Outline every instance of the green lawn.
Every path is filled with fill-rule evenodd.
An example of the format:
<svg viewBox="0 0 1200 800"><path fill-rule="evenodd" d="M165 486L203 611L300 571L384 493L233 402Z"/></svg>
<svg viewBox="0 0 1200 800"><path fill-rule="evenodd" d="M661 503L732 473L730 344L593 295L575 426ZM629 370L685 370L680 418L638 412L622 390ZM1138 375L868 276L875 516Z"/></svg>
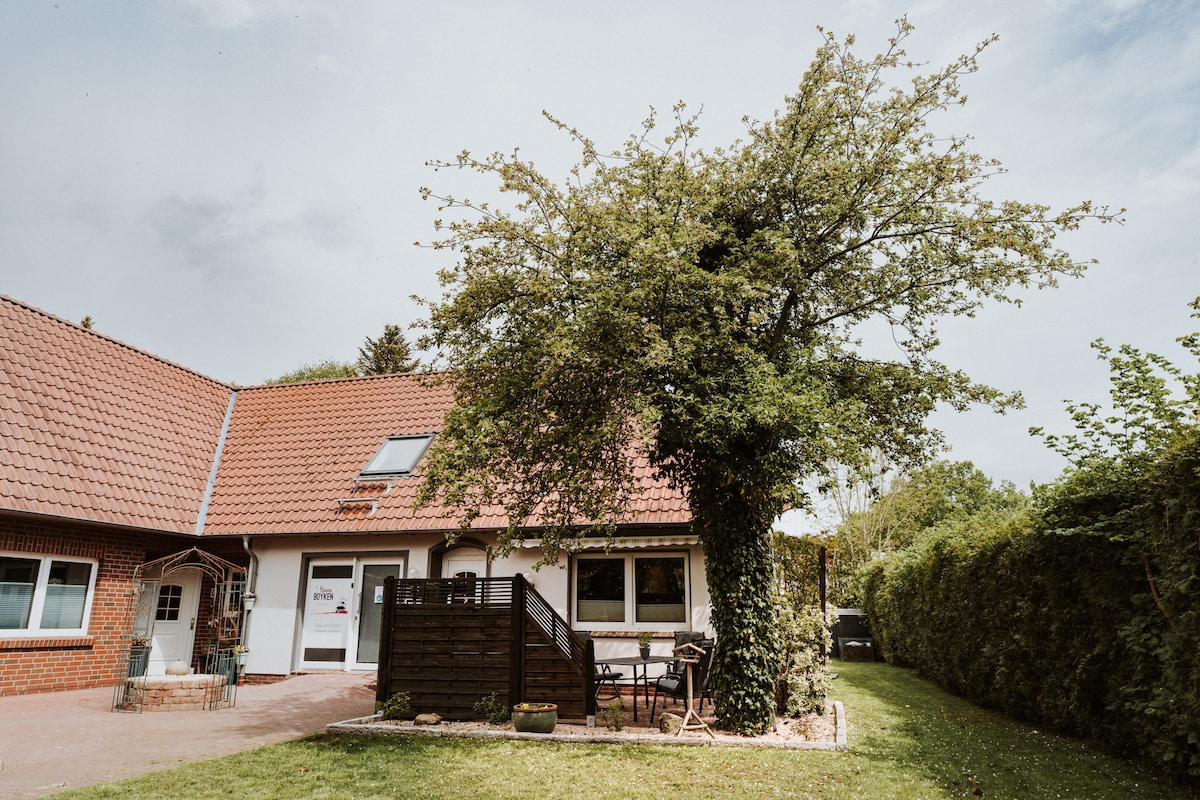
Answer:
<svg viewBox="0 0 1200 800"><path fill-rule="evenodd" d="M473 798L731 798L928 799L971 797L1027 799L1054 798L1182 800L1196 795L1158 783L1149 772L1098 753L1080 743L1049 735L974 707L901 670L881 664L835 664L834 696L845 703L850 729L850 753L754 749L645 747L385 737L320 736L114 783L61 793L58 798L363 798L382 797L466 800Z"/></svg>

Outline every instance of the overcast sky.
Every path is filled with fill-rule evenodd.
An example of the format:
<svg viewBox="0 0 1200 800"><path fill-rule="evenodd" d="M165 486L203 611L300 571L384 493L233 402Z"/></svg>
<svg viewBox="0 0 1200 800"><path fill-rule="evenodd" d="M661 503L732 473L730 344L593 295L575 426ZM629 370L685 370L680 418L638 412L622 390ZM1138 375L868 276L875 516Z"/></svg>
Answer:
<svg viewBox="0 0 1200 800"><path fill-rule="evenodd" d="M1063 463L1026 432L1030 425L1069 429L1062 399L1103 401L1108 375L1087 345L1097 336L1183 359L1174 337L1197 328L1186 303L1200 292L1195 233L1200 192L1200 3L1132 0L880 0L743 2L443 2L259 0L3 0L0 14L0 292L75 322L92 315L99 331L224 381L253 385L324 357L352 361L361 342L388 323L409 324L421 313L409 295L434 296L444 256L412 245L431 238L435 208L418 197L421 185L452 191L456 178L428 169L427 160L516 148L550 174L564 176L577 151L541 117L545 109L612 150L637 128L651 106L665 111L681 100L702 111L702 144L727 145L744 132L742 117L766 119L798 83L821 39L817 26L858 37L857 53L866 58L884 48L898 16L906 13L918 30L906 45L911 58L939 67L993 33L1000 35L966 85L968 107L934 120L938 131L973 135L977 152L1001 160L1009 172L987 188L997 197L1069 205L1085 198L1127 209L1125 226L1091 226L1060 240L1077 258L1099 259L1086 278L944 327L943 359L1002 389L1023 391L1028 408L1000 417L986 410L938 417L957 457L1022 487L1057 477Z"/></svg>

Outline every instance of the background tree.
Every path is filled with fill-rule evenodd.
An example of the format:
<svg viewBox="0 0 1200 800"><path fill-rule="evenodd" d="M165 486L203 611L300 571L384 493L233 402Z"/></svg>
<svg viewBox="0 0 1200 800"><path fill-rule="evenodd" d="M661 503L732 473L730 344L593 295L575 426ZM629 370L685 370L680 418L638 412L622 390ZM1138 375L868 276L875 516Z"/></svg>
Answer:
<svg viewBox="0 0 1200 800"><path fill-rule="evenodd" d="M852 55L852 41L827 37L797 90L769 122L748 122L747 140L708 154L696 148L696 122L677 107L674 129L655 145L656 118L609 158L573 129L583 155L568 181L558 186L516 155L474 159L468 152L443 165L488 174L517 199L511 211L431 193L455 217L437 224L443 238L434 246L457 251L457 264L442 273L445 296L429 303L428 335L420 343L443 354L457 399L428 462L423 494L463 508L465 525L487 504L503 502L510 523L499 544L509 548L536 511L548 559L587 521L614 522L633 491L633 463L639 452L688 497L695 531L702 542L718 646L713 676L718 724L743 733L760 733L772 723L777 643L772 610L771 530L784 505L804 503L797 486L835 461L850 463L870 444L901 464L924 456L939 440L925 419L939 401L961 410L977 402L1004 408L1019 401L935 360L937 323L948 315L970 315L987 300L1012 301L1011 289L1048 286L1084 267L1053 246L1055 235L1091 216L1112 217L1086 203L1056 214L1043 205L989 200L979 190L999 166L972 153L963 138L936 136L925 127L932 113L963 101L958 80L975 69L978 50L898 88L886 81L892 72L913 69L900 44L912 29L903 19L886 52L866 61ZM859 343L864 325L888 325L897 346L891 359L868 356Z"/></svg>
<svg viewBox="0 0 1200 800"><path fill-rule="evenodd" d="M341 362L334 359L327 359L320 361L306 364L291 372L270 380L265 381L266 384L285 384L299 382L354 377L358 376L359 372L355 364L348 362Z"/></svg>
<svg viewBox="0 0 1200 800"><path fill-rule="evenodd" d="M968 461L935 461L893 477L888 488L864 507L851 509L845 514L830 543L835 560L830 581L832 602L843 607L860 605L858 571L877 553L884 553L908 547L924 531L946 521L967 519L983 512L994 512L1003 515L1025 508L1030 500L1007 480L996 486L988 476Z"/></svg>
<svg viewBox="0 0 1200 800"><path fill-rule="evenodd" d="M413 357L410 347L398 325L385 324L383 334L379 337L374 339L367 337L363 346L359 350L357 369L361 375L375 375L413 372L419 367L419 361Z"/></svg>

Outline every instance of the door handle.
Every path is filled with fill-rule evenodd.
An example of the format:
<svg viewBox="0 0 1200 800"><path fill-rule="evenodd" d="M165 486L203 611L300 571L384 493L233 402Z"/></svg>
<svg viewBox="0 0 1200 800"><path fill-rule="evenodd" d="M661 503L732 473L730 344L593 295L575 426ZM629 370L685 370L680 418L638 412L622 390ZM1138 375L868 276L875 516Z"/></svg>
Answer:
<svg viewBox="0 0 1200 800"><path fill-rule="evenodd" d="M189 625L189 630L194 630L195 624L195 617L191 617Z"/></svg>

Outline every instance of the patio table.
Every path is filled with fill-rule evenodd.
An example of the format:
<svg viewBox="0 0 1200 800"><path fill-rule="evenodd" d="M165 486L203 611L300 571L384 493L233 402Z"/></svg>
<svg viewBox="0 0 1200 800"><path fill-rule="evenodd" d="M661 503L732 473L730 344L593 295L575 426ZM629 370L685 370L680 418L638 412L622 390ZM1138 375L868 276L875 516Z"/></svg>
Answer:
<svg viewBox="0 0 1200 800"><path fill-rule="evenodd" d="M612 666L630 667L632 669L634 694L633 703L633 716L635 723L637 719L637 691L639 679L639 666L640 668L640 680L644 689L644 693L646 704L650 702L648 675L648 665L671 663L677 659L673 656L651 656L644 659L639 656L596 659L596 664L606 664Z"/></svg>

